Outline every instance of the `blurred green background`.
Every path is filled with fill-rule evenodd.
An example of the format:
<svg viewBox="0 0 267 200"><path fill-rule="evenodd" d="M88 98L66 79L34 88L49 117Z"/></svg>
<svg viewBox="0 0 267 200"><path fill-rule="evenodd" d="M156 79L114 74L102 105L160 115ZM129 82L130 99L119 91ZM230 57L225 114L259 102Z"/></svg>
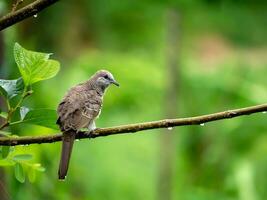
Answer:
<svg viewBox="0 0 267 200"><path fill-rule="evenodd" d="M98 128L175 117L189 117L258 104L267 102L266 78L267 70L267 2L259 0L202 0L198 1L180 0L166 1L152 0L134 1L130 0L118 1L65 0L57 3L44 10L35 17L30 18L1 32L4 61L1 67L1 78L17 78L19 74L13 56L13 44L18 41L25 48L37 51L54 53L52 57L61 62L61 69L58 75L52 79L34 85L34 94L25 101L24 105L33 108L48 108L55 109L68 88L87 79L97 70L104 69L111 71L120 84L120 88L112 87L107 91L101 116L97 121ZM24 146L15 147L19 150L33 154L35 162L40 162L47 170L43 173L39 173L36 182L20 184L15 178L12 170L5 167L1 182L10 195L10 199L26 200L31 199L97 200L102 199L122 200L129 199L163 200L174 199L190 200L225 199L257 200L266 199L267 193L267 135L266 120L267 114L260 113L250 116L208 123L203 126L176 127L171 130L155 130L79 141L75 143L67 180L63 182L57 181L57 170L61 147L61 143ZM57 133L57 131L37 126L24 125L12 128L13 133L19 135L36 135ZM8 0L0 0L0 13L3 15L11 10L12 2ZM31 2L25 0L21 6Z"/></svg>

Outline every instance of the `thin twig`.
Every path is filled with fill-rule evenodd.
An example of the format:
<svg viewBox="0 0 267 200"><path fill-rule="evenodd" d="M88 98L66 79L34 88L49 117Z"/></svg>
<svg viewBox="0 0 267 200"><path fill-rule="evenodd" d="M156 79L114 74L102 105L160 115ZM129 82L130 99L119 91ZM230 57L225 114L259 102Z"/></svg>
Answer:
<svg viewBox="0 0 267 200"><path fill-rule="evenodd" d="M267 104L260 105L238 109L230 110L222 112L194 117L174 119L167 119L156 121L125 125L121 126L112 127L106 128L101 128L94 131L87 135L82 132L77 133L76 139L90 138L94 138L104 136L114 135L115 134L132 133L144 130L163 128L191 125L200 125L204 123L225 119L232 118L244 115L249 115L254 113L263 112L267 112ZM5 146L10 146L31 144L50 143L54 142L61 141L62 137L62 134L53 134L55 135L34 136L12 137L4 138L0 138L0 145Z"/></svg>
<svg viewBox="0 0 267 200"><path fill-rule="evenodd" d="M16 11L10 13L4 16L0 19L0 31L12 25L36 14L59 0L37 0L32 3Z"/></svg>
<svg viewBox="0 0 267 200"><path fill-rule="evenodd" d="M5 127L9 126L9 122L7 120L0 126L0 130L4 129Z"/></svg>
<svg viewBox="0 0 267 200"><path fill-rule="evenodd" d="M25 98L31 94L33 93L31 91L27 91L27 87L25 86L24 88L21 96L20 99L14 108L10 107L9 101L7 99L8 111L7 118L6 118L4 123L0 126L0 130L2 130L6 127L7 127L11 124L10 121L14 112L18 109Z"/></svg>

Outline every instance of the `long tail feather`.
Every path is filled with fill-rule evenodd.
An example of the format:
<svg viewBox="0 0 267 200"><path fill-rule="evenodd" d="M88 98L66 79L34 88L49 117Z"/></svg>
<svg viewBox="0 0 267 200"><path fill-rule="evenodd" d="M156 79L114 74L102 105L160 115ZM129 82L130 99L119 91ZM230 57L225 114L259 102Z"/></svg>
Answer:
<svg viewBox="0 0 267 200"><path fill-rule="evenodd" d="M73 145L75 138L75 132L70 131L68 132L64 132L63 135L62 144L61 159L59 165L58 174L58 178L62 180L63 178L64 180L67 174L69 163L71 155Z"/></svg>

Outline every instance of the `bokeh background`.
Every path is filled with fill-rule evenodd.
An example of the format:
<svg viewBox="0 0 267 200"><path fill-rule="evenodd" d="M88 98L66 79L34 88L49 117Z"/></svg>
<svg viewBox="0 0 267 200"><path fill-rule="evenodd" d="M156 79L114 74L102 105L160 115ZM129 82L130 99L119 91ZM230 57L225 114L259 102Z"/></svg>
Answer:
<svg viewBox="0 0 267 200"><path fill-rule="evenodd" d="M87 79L96 71L100 69L110 70L121 85L121 88L112 87L107 91L101 116L97 121L97 127L104 127L176 117L188 117L258 104L266 102L267 96L267 2L259 0L203 0L195 1L181 0L171 1L149 0L135 1L129 0L119 1L97 0L67 0L56 3L35 16L1 32L1 56L4 56L0 78L17 78L19 74L13 56L13 44L18 41L25 48L37 51L54 53L52 57L61 62L61 69L58 75L52 79L34 85L34 94L23 103L30 108L48 108L55 109L68 88ZM135 134L118 135L76 142L74 148L67 180L63 182L57 181L57 170L61 147L60 143L15 147L20 151L33 154L35 162L40 162L47 170L43 173L39 173L36 182L19 183L14 177L13 169L2 167L1 182L8 192L11 199L37 199L91 200L105 199L120 200L131 199L162 200L177 199L188 200L227 199L256 200L267 199L267 133L266 120L267 114L260 113L250 116L208 123L203 126L176 127L171 130L155 130L142 132ZM57 131L37 126L24 125L15 127L11 130L18 135L36 135L57 133ZM0 0L0 11L2 15L10 11L12 2L8 0ZM24 0L22 6L32 2Z"/></svg>

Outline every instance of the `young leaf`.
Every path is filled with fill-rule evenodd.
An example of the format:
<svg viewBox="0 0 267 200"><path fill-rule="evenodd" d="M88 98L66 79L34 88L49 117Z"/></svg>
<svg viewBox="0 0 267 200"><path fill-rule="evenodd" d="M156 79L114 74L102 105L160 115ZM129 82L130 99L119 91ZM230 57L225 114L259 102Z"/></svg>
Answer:
<svg viewBox="0 0 267 200"><path fill-rule="evenodd" d="M0 92L5 98L10 99L18 95L19 94L21 94L24 88L24 84L22 78L18 78L20 79L10 80L8 80L0 79Z"/></svg>
<svg viewBox="0 0 267 200"><path fill-rule="evenodd" d="M36 177L36 172L34 168L30 167L28 170L28 174L27 172L28 176L28 178L31 183L33 183L35 181Z"/></svg>
<svg viewBox="0 0 267 200"><path fill-rule="evenodd" d="M2 157L3 159L7 157L9 153L10 149L10 146L3 146L2 149Z"/></svg>
<svg viewBox="0 0 267 200"><path fill-rule="evenodd" d="M15 172L15 176L18 181L22 183L26 182L25 181L25 172L21 164L20 163L16 163L14 168Z"/></svg>
<svg viewBox="0 0 267 200"><path fill-rule="evenodd" d="M51 54L47 53L43 53L26 50L17 43L15 43L14 48L14 56L20 72L24 81L27 86L39 81L51 78L55 76L59 70L60 66L59 62L54 60L48 59Z"/></svg>
<svg viewBox="0 0 267 200"><path fill-rule="evenodd" d="M45 171L45 168L40 165L42 164L38 163L34 163L36 164L33 164L33 168L38 171L43 172Z"/></svg>
<svg viewBox="0 0 267 200"><path fill-rule="evenodd" d="M58 127L55 122L56 122L57 118L57 115L55 110L49 109L38 109L34 110L31 110L28 112L27 113L23 119L24 120L18 123L26 123L43 126L46 127L54 129L58 129Z"/></svg>
<svg viewBox="0 0 267 200"><path fill-rule="evenodd" d="M15 155L13 158L14 161L20 161L31 160L33 156L30 154L17 154L19 155Z"/></svg>
<svg viewBox="0 0 267 200"><path fill-rule="evenodd" d="M44 172L46 169L44 167L40 166L41 167L37 167L36 170L42 172Z"/></svg>

